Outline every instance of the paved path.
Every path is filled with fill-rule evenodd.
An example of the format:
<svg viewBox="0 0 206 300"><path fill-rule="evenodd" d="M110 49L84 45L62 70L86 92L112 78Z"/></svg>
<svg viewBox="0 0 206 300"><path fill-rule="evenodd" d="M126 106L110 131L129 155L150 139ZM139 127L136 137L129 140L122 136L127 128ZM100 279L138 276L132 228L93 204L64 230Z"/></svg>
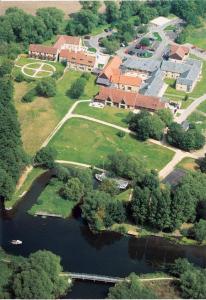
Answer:
<svg viewBox="0 0 206 300"><path fill-rule="evenodd" d="M181 123L186 120L191 113L203 102L206 100L206 94L203 95L195 100L185 109L184 109L179 117L175 117L175 121L178 123Z"/></svg>
<svg viewBox="0 0 206 300"><path fill-rule="evenodd" d="M67 164L74 165L86 168L88 168L95 167L93 168L102 172L106 171L105 170L91 165L89 164L81 163L73 161L61 160L56 160L55 162L62 164Z"/></svg>

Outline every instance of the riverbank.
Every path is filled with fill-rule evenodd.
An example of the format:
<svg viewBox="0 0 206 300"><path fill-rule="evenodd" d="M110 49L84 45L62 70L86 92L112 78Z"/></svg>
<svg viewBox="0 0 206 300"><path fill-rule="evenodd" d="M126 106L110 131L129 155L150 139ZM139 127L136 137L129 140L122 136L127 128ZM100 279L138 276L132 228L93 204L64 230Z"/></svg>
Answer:
<svg viewBox="0 0 206 300"><path fill-rule="evenodd" d="M19 189L17 189L11 199L7 201L6 200L4 204L6 210L10 210L13 209L22 198L24 194L28 191L37 177L38 177L45 172L45 169L39 168L33 168L29 174L28 175L26 179L23 183Z"/></svg>

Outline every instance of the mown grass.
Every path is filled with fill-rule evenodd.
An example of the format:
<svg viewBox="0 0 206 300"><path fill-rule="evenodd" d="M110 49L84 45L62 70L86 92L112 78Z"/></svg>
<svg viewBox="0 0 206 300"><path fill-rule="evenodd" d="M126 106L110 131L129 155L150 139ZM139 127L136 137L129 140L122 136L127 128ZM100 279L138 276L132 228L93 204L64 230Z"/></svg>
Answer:
<svg viewBox="0 0 206 300"><path fill-rule="evenodd" d="M199 166L194 158L188 157L186 157L182 159L176 166L176 168L185 170L190 171L197 171L199 168Z"/></svg>
<svg viewBox="0 0 206 300"><path fill-rule="evenodd" d="M68 217L71 214L74 207L77 203L78 202L63 199L59 194L59 191L63 184L62 182L55 180L56 181L51 181L43 191L37 200L37 203L33 205L29 211L30 215L34 215L37 213L42 213L55 214L64 218Z"/></svg>
<svg viewBox="0 0 206 300"><path fill-rule="evenodd" d="M43 173L45 172L45 170L40 168L34 168L29 174L23 184L20 189L16 190L16 191L13 195L11 200L5 202L5 207L8 208L13 207L18 201L21 197L21 196L24 192L28 191L32 184L35 179Z"/></svg>
<svg viewBox="0 0 206 300"><path fill-rule="evenodd" d="M155 169L160 170L172 159L174 152L160 146L147 142L140 142L133 136L126 134L124 138L121 138L117 135L118 131L108 126L101 125L94 122L79 119L75 118L68 121L55 136L49 144L56 149L58 154L57 156L59 160L69 160L94 165L102 168L104 162L109 154L118 152L119 151L124 151L125 153L133 155L142 161L147 169Z"/></svg>
<svg viewBox="0 0 206 300"><path fill-rule="evenodd" d="M22 103L21 100L22 96L29 90L35 86L35 82L29 83L24 82L20 83L15 83L15 93L14 97L15 101L15 105L17 110L22 132L22 138L24 146L26 152L32 155L38 150L44 141L61 119L67 113L69 109L75 101L68 96L67 97L67 92L71 87L72 83L83 74L80 72L70 70L64 74L63 78L57 81L57 92L55 96L51 98L36 97L32 103ZM95 78L92 74L86 85L84 94L79 99L90 99L93 95L97 93L98 88L95 84Z"/></svg>
<svg viewBox="0 0 206 300"><path fill-rule="evenodd" d="M206 113L206 101L202 102L197 108L199 110L205 113Z"/></svg>
<svg viewBox="0 0 206 300"><path fill-rule="evenodd" d="M128 202L131 194L131 189L127 189L127 190L122 192L115 196L115 200L116 199L119 201Z"/></svg>
<svg viewBox="0 0 206 300"><path fill-rule="evenodd" d="M202 112L195 111L188 117L188 121L191 123L194 123L199 130L204 134L206 134L206 117L202 114L200 113Z"/></svg>
<svg viewBox="0 0 206 300"><path fill-rule="evenodd" d="M205 40L206 32L206 22L204 22L200 28L196 28L192 26L187 26L186 33L186 43L190 43L196 46L201 48L206 49L206 38Z"/></svg>
<svg viewBox="0 0 206 300"><path fill-rule="evenodd" d="M129 111L127 110L110 107L107 106L102 109L102 108L89 107L89 103L79 103L75 110L75 113L92 117L120 126L125 127L127 128L128 126L126 122L126 118L128 115Z"/></svg>

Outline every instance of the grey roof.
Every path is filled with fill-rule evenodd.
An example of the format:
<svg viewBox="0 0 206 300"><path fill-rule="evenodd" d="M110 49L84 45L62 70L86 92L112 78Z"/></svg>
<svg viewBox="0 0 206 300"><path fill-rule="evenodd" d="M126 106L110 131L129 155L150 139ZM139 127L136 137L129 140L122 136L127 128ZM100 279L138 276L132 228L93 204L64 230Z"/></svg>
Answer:
<svg viewBox="0 0 206 300"><path fill-rule="evenodd" d="M110 85L110 81L109 80L104 78L98 77L96 81L97 84L108 86Z"/></svg>
<svg viewBox="0 0 206 300"><path fill-rule="evenodd" d="M152 96L158 96L158 95L164 84L163 78L164 80L164 75L162 71L159 68L157 71L153 72L152 76L146 81L140 92L145 95Z"/></svg>
<svg viewBox="0 0 206 300"><path fill-rule="evenodd" d="M177 79L176 83L179 84L190 86L192 85L194 81L198 78L199 75L201 70L202 62L199 60L192 59L188 59L183 62L179 63L178 63L171 61L163 61L161 66L161 70L164 71L176 73L179 73L180 75L181 76Z"/></svg>
<svg viewBox="0 0 206 300"><path fill-rule="evenodd" d="M125 67L129 69L145 71L149 72L153 72L159 68L160 68L160 66L161 62L156 60L150 60L152 59L147 60L135 58L129 58L123 63L124 67Z"/></svg>

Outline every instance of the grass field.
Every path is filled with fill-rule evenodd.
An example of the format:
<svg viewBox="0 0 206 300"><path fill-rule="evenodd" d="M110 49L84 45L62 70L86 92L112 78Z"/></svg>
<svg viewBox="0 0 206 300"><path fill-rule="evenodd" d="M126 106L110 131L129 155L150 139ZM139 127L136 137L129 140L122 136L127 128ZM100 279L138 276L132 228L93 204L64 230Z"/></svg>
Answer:
<svg viewBox="0 0 206 300"><path fill-rule="evenodd" d="M153 35L156 40L161 42L162 40L162 39L158 32L154 32Z"/></svg>
<svg viewBox="0 0 206 300"><path fill-rule="evenodd" d="M26 152L32 155L36 152L44 141L64 115L65 115L75 100L70 99L66 94L67 90L71 87L71 85L76 79L80 77L82 73L75 71L69 71L64 74L64 78L57 82L57 93L55 97L51 98L45 98L39 97L35 98L32 103L22 103L21 100L22 96L36 84L33 82L29 84L24 82L20 83L15 83L15 105L17 110L22 132L22 138L24 146ZM98 88L95 86L94 77L95 76L91 76L86 86L84 95L82 95L81 99L90 99L92 95L96 93Z"/></svg>
<svg viewBox="0 0 206 300"><path fill-rule="evenodd" d="M66 200L59 196L59 191L63 184L62 182L54 180L56 181L51 181L47 186L41 194L37 200L37 203L33 205L31 209L29 211L30 214L34 215L39 212L44 213L48 213L52 214L61 215L61 217L65 218L71 215L73 209L77 202Z"/></svg>
<svg viewBox="0 0 206 300"><path fill-rule="evenodd" d="M199 169L199 166L194 158L188 157L186 157L180 161L176 166L176 168L183 169L189 171L195 171Z"/></svg>
<svg viewBox="0 0 206 300"><path fill-rule="evenodd" d="M124 127L128 127L126 122L125 120L129 112L128 110L120 109L112 107L109 107L107 106L102 109L89 106L89 103L80 103L76 108L74 113L80 114L92 117L108 122Z"/></svg>
<svg viewBox="0 0 206 300"><path fill-rule="evenodd" d="M122 192L114 197L116 198L114 199L120 200L118 201L128 202L130 197L131 191L131 189L127 189L127 190Z"/></svg>
<svg viewBox="0 0 206 300"><path fill-rule="evenodd" d="M40 168L34 168L29 174L23 184L19 190L14 193L12 199L8 201L5 202L5 208L13 207L18 201L19 200L21 195L30 188L34 180L43 173L45 172L45 170Z"/></svg>
<svg viewBox="0 0 206 300"><path fill-rule="evenodd" d="M50 145L56 149L58 154L57 157L60 160L69 160L78 162L91 164L97 166L102 167L105 159L107 158L108 154L115 153L118 151L124 151L125 153L133 155L142 161L148 169L155 169L160 170L172 159L174 152L157 145L147 142L142 142L138 141L133 137L127 134L123 139L117 136L118 130L92 122L76 118L68 121L60 130L50 143Z"/></svg>
<svg viewBox="0 0 206 300"><path fill-rule="evenodd" d="M194 111L188 118L188 121L194 123L195 123L196 127L200 129L203 134L206 134L206 117L199 112L198 111Z"/></svg>
<svg viewBox="0 0 206 300"><path fill-rule="evenodd" d="M206 101L202 102L197 108L199 110L203 112L204 113L206 113Z"/></svg>
<svg viewBox="0 0 206 300"><path fill-rule="evenodd" d="M206 49L206 41L205 37L206 35L206 22L204 22L201 28L196 28L192 26L187 26L187 28L186 33L187 31L186 38L186 43L190 43L196 46L201 48Z"/></svg>

